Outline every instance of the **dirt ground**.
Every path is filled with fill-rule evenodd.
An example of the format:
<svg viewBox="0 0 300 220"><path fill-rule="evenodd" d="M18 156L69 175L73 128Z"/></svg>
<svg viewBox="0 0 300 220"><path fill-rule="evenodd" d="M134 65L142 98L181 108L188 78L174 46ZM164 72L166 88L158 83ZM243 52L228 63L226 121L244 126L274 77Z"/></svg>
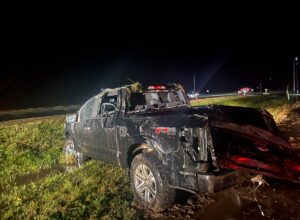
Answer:
<svg viewBox="0 0 300 220"><path fill-rule="evenodd" d="M250 220L257 219L300 219L300 188L298 184L280 181L272 179L266 179L268 185L262 185L258 187L247 180L245 180L234 186L211 196L202 194L196 195L190 195L182 193L178 197L176 203L169 209L162 213L155 213L147 212L143 214L142 219L199 219L203 220L242 219Z"/></svg>
<svg viewBox="0 0 300 220"><path fill-rule="evenodd" d="M238 184L230 188L212 195L205 195L203 194L193 195L182 192L178 194L174 205L164 212L160 213L150 213L152 212L141 213L141 219L199 219L203 220L224 219L291 219L300 220L300 184L282 181L270 178L263 177L266 183L259 186L252 183L250 179L256 175L244 174L240 179ZM289 140L296 149L300 150L300 101L288 110L285 118L278 123L278 127Z"/></svg>

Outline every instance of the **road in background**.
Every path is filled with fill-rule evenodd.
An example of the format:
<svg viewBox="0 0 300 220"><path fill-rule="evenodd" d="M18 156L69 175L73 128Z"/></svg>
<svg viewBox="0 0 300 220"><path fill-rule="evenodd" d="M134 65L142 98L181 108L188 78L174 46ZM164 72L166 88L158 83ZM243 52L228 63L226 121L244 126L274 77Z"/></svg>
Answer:
<svg viewBox="0 0 300 220"><path fill-rule="evenodd" d="M0 121L5 121L19 119L31 118L36 117L40 117L56 115L63 115L67 114L74 113L79 110L80 106L81 105L73 105L69 106L63 106L47 107L33 108L16 110L2 111L0 111Z"/></svg>
<svg viewBox="0 0 300 220"><path fill-rule="evenodd" d="M78 105L72 105L68 106L64 106L46 107L34 108L24 109L14 110L0 111L0 121L4 121L11 120L29 118L36 117L40 117L56 115L63 115L67 114L74 113L79 110L79 108L82 106ZM236 99L240 97L245 97L243 96L239 96L236 92L230 92L232 93L227 93L205 94L200 94L200 97L196 99L190 99L192 104L198 102L203 99L212 99L212 103L208 102L207 104L212 104L216 102L215 98L219 99L217 101L222 101L223 97L225 99ZM286 92L278 91L274 91L274 92L267 93L272 95L276 94L280 94L284 95L285 93ZM256 96L263 95L260 93L252 93L249 95L247 95L247 97L252 96Z"/></svg>

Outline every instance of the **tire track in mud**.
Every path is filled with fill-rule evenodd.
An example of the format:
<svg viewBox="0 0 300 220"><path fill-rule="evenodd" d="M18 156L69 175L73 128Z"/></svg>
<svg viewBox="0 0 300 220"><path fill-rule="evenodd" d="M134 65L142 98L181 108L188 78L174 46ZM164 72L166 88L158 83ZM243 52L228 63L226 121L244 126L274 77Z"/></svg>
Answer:
<svg viewBox="0 0 300 220"><path fill-rule="evenodd" d="M204 194L200 194L194 195L186 192L180 191L178 191L174 205L173 205L165 211L160 213L155 213L149 210L145 211L139 208L136 202L135 201L134 206L138 209L141 214L140 215L140 219L194 219L197 214L198 210L203 210L207 205L213 203L214 201L213 197Z"/></svg>

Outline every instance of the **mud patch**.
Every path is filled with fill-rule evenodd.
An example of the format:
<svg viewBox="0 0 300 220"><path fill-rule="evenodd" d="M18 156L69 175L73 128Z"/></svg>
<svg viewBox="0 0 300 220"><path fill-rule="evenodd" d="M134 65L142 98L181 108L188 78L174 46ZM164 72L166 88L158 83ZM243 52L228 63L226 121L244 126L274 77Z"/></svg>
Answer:
<svg viewBox="0 0 300 220"><path fill-rule="evenodd" d="M241 197L251 199L253 202L251 206L243 212L243 219L261 219L264 217L263 219L300 219L300 185L294 183L276 180L270 178L266 180L269 182L269 186L263 186L259 187L255 192L252 186L245 183L236 187ZM263 217L262 212L264 215Z"/></svg>
<svg viewBox="0 0 300 220"><path fill-rule="evenodd" d="M195 216L195 219L211 220L220 219L218 220L225 219L242 219L243 213L243 211L249 207L253 202L251 200L244 198L240 197L239 193L236 189L232 188L216 193L216 195L212 198L216 201L212 203L205 208L198 211Z"/></svg>
<svg viewBox="0 0 300 220"><path fill-rule="evenodd" d="M66 167L60 164L56 164L51 167L52 168L46 169L42 169L38 171L40 172L23 175L20 175L16 176L15 181L16 185L22 185L41 180L45 178L50 174L54 172L60 172L58 173L65 172L66 172Z"/></svg>
<svg viewBox="0 0 300 220"><path fill-rule="evenodd" d="M197 211L202 209L206 206L214 201L210 196L203 194L198 194L196 195L192 194L182 191L178 191L176 197L176 199L174 205L169 208L165 211L160 213L154 213L148 210L144 212L140 210L141 214L139 219L161 219L165 220L174 219L195 219L195 215Z"/></svg>
<svg viewBox="0 0 300 220"><path fill-rule="evenodd" d="M218 192L210 196L203 194L196 195L186 194L187 195L181 194L173 206L161 213L154 213L147 211L140 214L140 219L199 219L203 220L226 219L243 219L247 220L260 219L300 219L300 185L294 183L276 180L271 178L266 179L269 185L262 185L258 187L254 184L249 180L240 181L237 185L223 191Z"/></svg>

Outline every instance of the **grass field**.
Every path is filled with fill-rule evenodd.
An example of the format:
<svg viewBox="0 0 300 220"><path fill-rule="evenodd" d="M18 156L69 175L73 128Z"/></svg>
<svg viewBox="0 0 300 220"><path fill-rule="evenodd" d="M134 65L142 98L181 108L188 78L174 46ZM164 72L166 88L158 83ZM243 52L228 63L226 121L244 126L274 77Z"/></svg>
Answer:
<svg viewBox="0 0 300 220"><path fill-rule="evenodd" d="M5 219L36 218L41 219L74 218L78 219L87 218L118 219L134 219L137 213L131 206L133 199L130 188L126 171L122 169L108 165L98 161L90 161L84 166L71 172L63 172L55 170L45 177L31 182L27 180L24 184L20 184L23 176L24 179L33 174L38 174L45 170L51 170L54 164L60 164L64 167L64 158L62 154L63 138L63 127L64 119L61 117L50 117L31 121L27 120L0 124L0 190L1 194L0 201L0 219Z"/></svg>
<svg viewBox="0 0 300 220"><path fill-rule="evenodd" d="M50 219L135 219L139 217L138 211L132 206L133 196L131 191L127 173L123 169L105 164L99 161L90 161L85 165L71 172L66 172L60 169L53 169L59 164L62 168L66 167L62 153L64 116L53 116L43 118L18 120L0 123L0 204L0 219L16 219L25 218ZM253 107L263 107L267 109L279 119L290 104L285 97L271 96L258 96L254 97L233 97L206 99L201 99L193 102L194 105L220 104ZM42 174L47 171L47 176Z"/></svg>
<svg viewBox="0 0 300 220"><path fill-rule="evenodd" d="M243 97L235 96L222 97L206 98L202 99L194 100L191 101L192 106L215 105L221 105L238 106L245 107L262 108L260 107L267 109L273 116L275 120L275 121L279 122L284 118L286 114L289 109L289 106L295 102L291 101L288 101L286 96L282 95L262 95L258 96L247 96Z"/></svg>

